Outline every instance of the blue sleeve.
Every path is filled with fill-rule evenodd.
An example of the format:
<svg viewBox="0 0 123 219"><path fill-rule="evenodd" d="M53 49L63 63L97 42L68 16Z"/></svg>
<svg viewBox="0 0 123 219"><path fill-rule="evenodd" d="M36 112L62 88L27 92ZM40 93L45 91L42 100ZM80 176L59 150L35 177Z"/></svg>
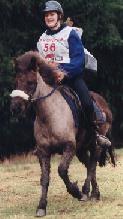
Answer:
<svg viewBox="0 0 123 219"><path fill-rule="evenodd" d="M85 57L84 52L84 48L82 42L79 37L77 33L76 34L75 30L72 30L70 33L68 40L69 48L70 63L62 63L61 62L60 67L65 70L69 77L71 77L71 78L77 75L81 74L84 68Z"/></svg>

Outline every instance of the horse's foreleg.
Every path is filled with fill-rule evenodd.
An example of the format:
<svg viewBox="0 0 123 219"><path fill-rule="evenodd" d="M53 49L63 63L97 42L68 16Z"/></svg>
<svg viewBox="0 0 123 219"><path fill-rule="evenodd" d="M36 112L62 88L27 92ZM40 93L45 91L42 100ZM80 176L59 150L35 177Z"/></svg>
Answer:
<svg viewBox="0 0 123 219"><path fill-rule="evenodd" d="M63 180L66 186L68 192L74 197L80 199L81 197L81 192L80 192L78 187L76 183L74 183L70 182L70 180L68 174L68 170L70 163L72 160L75 154L75 148L73 144L72 143L68 143L70 144L67 144L64 150L60 164L58 168L58 172L60 176Z"/></svg>
<svg viewBox="0 0 123 219"><path fill-rule="evenodd" d="M40 183L42 187L42 192L38 207L37 208L36 216L41 217L46 215L47 198L48 187L49 185L49 181L50 165L50 160L51 156L50 155L46 155L40 154L38 156L40 165L41 167L42 174L41 176Z"/></svg>

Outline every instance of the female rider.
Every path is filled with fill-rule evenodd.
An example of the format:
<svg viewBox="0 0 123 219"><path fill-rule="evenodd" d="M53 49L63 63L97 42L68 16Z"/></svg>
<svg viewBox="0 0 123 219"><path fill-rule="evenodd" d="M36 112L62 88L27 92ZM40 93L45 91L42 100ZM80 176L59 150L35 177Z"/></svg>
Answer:
<svg viewBox="0 0 123 219"><path fill-rule="evenodd" d="M41 35L37 44L37 48L40 54L46 59L50 62L52 62L59 68L65 70L59 72L56 78L57 82L65 81L75 90L79 97L85 113L86 115L88 125L91 129L95 135L98 144L98 141L101 146L105 145L110 146L110 141L104 136L98 134L98 128L94 121L94 111L93 102L91 98L87 87L83 79L83 72L85 61L84 48L82 42L79 37L75 30L71 27L63 23L63 10L60 4L56 1L47 1L44 6L43 13L45 23L47 30ZM66 72L67 76L62 72Z"/></svg>

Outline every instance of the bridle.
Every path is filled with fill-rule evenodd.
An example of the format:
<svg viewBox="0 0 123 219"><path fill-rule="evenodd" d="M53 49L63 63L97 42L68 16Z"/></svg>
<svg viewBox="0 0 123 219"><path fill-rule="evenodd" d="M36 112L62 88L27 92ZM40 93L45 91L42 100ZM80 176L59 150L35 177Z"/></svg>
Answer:
<svg viewBox="0 0 123 219"><path fill-rule="evenodd" d="M51 92L43 96L40 96L36 98L33 98L33 95L29 95L24 92L25 91L19 90L13 90L11 94L9 95L12 97L20 97L27 101L32 103L40 100L44 100L49 97L56 91L59 86L60 85L55 85L51 91Z"/></svg>

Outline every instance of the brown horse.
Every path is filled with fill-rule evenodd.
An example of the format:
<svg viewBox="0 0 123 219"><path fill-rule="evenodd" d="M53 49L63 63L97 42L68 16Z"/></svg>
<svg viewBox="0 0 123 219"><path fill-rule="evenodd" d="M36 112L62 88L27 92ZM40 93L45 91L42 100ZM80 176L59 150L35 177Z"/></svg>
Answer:
<svg viewBox="0 0 123 219"><path fill-rule="evenodd" d="M71 110L68 104L60 92L57 86L54 87L55 76L59 70L52 67L44 60L40 56L38 52L29 51L19 57L15 60L16 80L16 89L11 94L12 98L11 103L11 110L20 113L24 113L28 104L35 102L36 118L34 124L34 133L37 145L36 154L38 157L42 172L41 180L42 192L36 215L38 216L42 216L46 215L47 195L49 183L50 165L51 155L55 153L61 154L61 160L58 169L58 173L63 180L69 193L74 197L83 201L88 199L90 190L90 182L92 186L91 197L97 200L100 198L100 194L96 179L96 171L97 161L101 165L105 164L106 153L103 153L103 159L101 154L102 150L82 124L81 124L79 128L75 127L75 124ZM68 171L69 166L74 156L75 154L81 162L84 163L87 169L87 177L81 192L76 183L72 183L69 178ZM94 99L106 115L106 121L100 128L100 134L106 135L111 128L112 118L111 112L105 100L99 94L91 93ZM114 159L111 146L108 152L110 155L112 163L114 163ZM103 160L99 160L100 157Z"/></svg>

